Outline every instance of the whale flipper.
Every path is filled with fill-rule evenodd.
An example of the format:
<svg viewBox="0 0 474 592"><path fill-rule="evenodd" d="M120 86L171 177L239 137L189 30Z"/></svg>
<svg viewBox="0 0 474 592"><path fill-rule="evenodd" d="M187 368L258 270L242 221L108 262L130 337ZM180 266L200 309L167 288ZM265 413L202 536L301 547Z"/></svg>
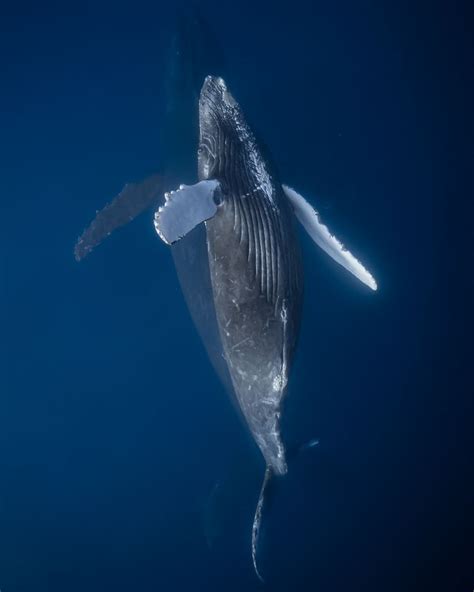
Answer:
<svg viewBox="0 0 474 592"><path fill-rule="evenodd" d="M329 230L322 222L319 214L303 197L290 187L283 185L283 189L285 193L292 205L296 216L305 229L317 245L338 263L373 290L377 290L377 283L372 275L344 246Z"/></svg>
<svg viewBox="0 0 474 592"><path fill-rule="evenodd" d="M97 212L94 219L77 240L74 251L76 260L79 261L86 256L108 236L115 230L125 225L157 201L164 190L164 179L162 175L155 174L138 183L126 184L120 193L102 209Z"/></svg>
<svg viewBox="0 0 474 592"><path fill-rule="evenodd" d="M178 190L165 194L165 204L156 211L154 221L155 229L162 240L169 245L176 242L185 236L199 224L213 217L217 211L219 200L216 190L220 184L215 180L206 180L190 186L182 185Z"/></svg>

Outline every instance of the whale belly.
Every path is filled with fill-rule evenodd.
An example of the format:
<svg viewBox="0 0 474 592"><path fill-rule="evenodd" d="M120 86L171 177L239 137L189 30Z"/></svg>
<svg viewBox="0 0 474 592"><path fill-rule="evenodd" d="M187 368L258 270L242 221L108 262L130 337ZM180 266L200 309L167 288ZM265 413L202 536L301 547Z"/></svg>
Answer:
<svg viewBox="0 0 474 592"><path fill-rule="evenodd" d="M261 210L252 216L250 211L239 211L239 203L235 200L228 200L212 220L206 222L210 274L217 320L223 347L223 353L239 406L251 432L267 463L277 474L284 474L287 470L284 447L280 435L280 416L298 330L301 304L301 286L299 252L290 228L281 227L281 215L268 216L260 237L251 220L264 220Z"/></svg>

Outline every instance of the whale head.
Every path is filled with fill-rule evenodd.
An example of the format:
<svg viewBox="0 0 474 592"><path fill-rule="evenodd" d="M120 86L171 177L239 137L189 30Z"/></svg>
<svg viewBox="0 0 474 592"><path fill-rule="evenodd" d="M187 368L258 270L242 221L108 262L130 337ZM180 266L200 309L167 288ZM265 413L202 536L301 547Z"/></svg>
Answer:
<svg viewBox="0 0 474 592"><path fill-rule="evenodd" d="M242 118L240 107L228 90L224 81L221 77L207 76L201 90L199 102L199 125L200 129L198 153L198 174L200 180L223 177L227 162L236 158L239 144L239 139L236 133L236 126Z"/></svg>

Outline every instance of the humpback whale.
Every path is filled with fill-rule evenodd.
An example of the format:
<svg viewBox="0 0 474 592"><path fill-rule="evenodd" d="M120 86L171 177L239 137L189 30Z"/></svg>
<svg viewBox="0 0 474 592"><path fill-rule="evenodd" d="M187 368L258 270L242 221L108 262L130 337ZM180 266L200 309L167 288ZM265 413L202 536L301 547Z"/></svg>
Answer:
<svg viewBox="0 0 474 592"><path fill-rule="evenodd" d="M231 94L222 78L207 76L202 87L199 103L198 183L191 186L181 185L178 190L165 194L165 203L155 213L155 227L161 239L168 245L176 244L199 225L204 224L212 296L221 349L232 391L240 411L266 462L266 470L252 528L252 556L256 573L260 576L257 564L258 538L266 492L271 477L284 475L288 469L285 449L280 431L282 409L300 326L303 291L303 269L295 226L297 219L319 247L373 290L377 288L374 278L328 229L321 221L318 212L296 191L282 184L271 161L264 156L240 106Z"/></svg>
<svg viewBox="0 0 474 592"><path fill-rule="evenodd" d="M300 327L303 295L303 267L297 231L298 222L322 250L372 290L378 289L374 277L324 225L318 212L298 192L282 183L273 162L262 150L240 106L221 77L206 76L199 97L199 141L197 151L198 181L192 185L179 185L177 189L164 194L164 203L155 211L154 226L161 240L171 247L181 284L192 316L213 364L265 461L266 468L253 522L251 537L252 559L256 574L261 580L257 560L259 534L266 497L271 481L288 473L287 454L281 432L281 418ZM144 185L126 186L124 202L140 201ZM152 177L144 182L147 196L162 191L163 181L158 179L154 190ZM87 253L87 242L82 239L81 249Z"/></svg>

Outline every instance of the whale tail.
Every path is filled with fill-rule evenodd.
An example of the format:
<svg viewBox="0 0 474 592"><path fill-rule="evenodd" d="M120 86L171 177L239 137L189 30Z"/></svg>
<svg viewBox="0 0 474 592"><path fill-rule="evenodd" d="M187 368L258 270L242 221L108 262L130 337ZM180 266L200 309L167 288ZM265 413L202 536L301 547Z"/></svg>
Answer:
<svg viewBox="0 0 474 592"><path fill-rule="evenodd" d="M283 476L276 475L271 467L267 466L265 472L254 517L252 529L252 559L255 572L262 583L264 582L258 563L258 555L261 527L265 516L271 506L271 502L274 496L278 481ZM288 458L290 462L302 453L309 451L319 446L319 439L314 438L289 451Z"/></svg>
<svg viewBox="0 0 474 592"><path fill-rule="evenodd" d="M260 581L264 581L257 564L257 556L259 540L259 536L261 528L263 514L266 509L266 504L271 483L274 482L274 473L271 467L267 466L265 472L264 478L261 489L254 517L252 529L252 559L255 572Z"/></svg>

